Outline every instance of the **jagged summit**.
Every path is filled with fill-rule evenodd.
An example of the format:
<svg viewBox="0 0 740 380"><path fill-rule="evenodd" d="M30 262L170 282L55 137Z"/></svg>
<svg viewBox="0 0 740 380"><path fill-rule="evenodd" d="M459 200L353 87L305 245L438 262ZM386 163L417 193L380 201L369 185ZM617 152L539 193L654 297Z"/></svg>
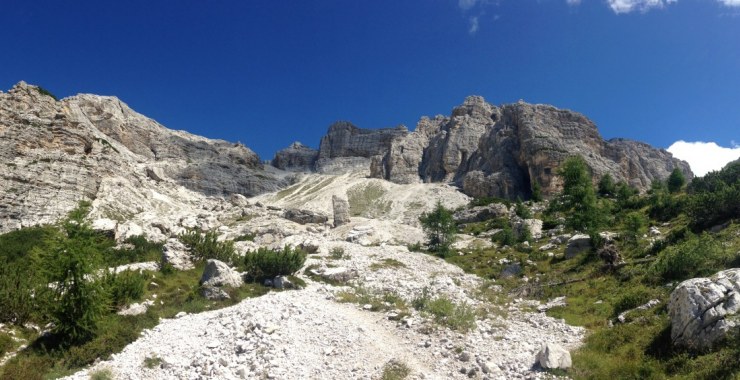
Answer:
<svg viewBox="0 0 740 380"><path fill-rule="evenodd" d="M366 170L368 175L398 183L433 182L454 182L467 194L473 196L494 196L507 198L528 197L534 182L539 184L546 196L558 191L561 184L555 174L556 169L566 157L577 154L583 156L597 179L607 173L641 190L647 189L653 180L666 178L674 168L680 168L689 179L693 175L687 163L674 158L665 150L653 148L647 144L625 139L604 140L593 122L580 113L540 104L529 104L523 101L497 106L487 103L482 96L468 96L461 105L453 108L450 116L422 117L412 133L404 127L375 130L361 129L346 121L332 125L322 139L320 151L301 151L306 156L318 159L301 160L307 164L301 168L307 171ZM291 161L292 150L277 152L281 162Z"/></svg>

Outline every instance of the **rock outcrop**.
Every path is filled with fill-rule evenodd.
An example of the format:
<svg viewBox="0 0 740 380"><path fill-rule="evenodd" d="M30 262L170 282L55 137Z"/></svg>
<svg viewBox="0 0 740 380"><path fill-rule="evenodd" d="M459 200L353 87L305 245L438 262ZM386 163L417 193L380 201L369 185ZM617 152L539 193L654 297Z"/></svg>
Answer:
<svg viewBox="0 0 740 380"><path fill-rule="evenodd" d="M342 225L346 224L350 222L350 218L349 203L347 200L336 195L332 195L332 201L334 220L334 227L338 227Z"/></svg>
<svg viewBox="0 0 740 380"><path fill-rule="evenodd" d="M730 333L737 330L740 326L738 315L740 308L740 269L729 269L717 273L709 278L696 278L687 280L678 285L675 290L671 293L668 305L668 309L671 320L671 337L674 344L700 350L708 349L725 338Z"/></svg>
<svg viewBox="0 0 740 380"><path fill-rule="evenodd" d="M396 138L404 136L408 134L406 127L401 126L394 128L372 130L359 128L349 122L341 121L330 126L328 132L321 140L318 158L316 164L317 172L336 174L352 170L361 169L370 170L370 166L374 157L380 156L389 150L391 142Z"/></svg>
<svg viewBox="0 0 740 380"><path fill-rule="evenodd" d="M624 139L604 140L591 120L578 113L545 105L537 105L520 102L497 107L486 102L481 96L470 96L459 106L453 109L451 116L422 117L413 133L403 128L372 130L360 129L347 122L340 122L331 126L322 141L315 169L322 172L333 172L369 168L370 176L404 184L419 182L454 182L468 195L478 197L528 198L535 183L539 185L543 195L547 196L559 191L562 185L556 174L557 169L568 156L579 155L585 159L596 181L608 172L616 181L624 181L640 190L646 190L652 181L665 179L674 168L680 168L689 179L693 176L687 163L674 158L665 150L653 148L646 144ZM302 159L296 158L281 158L282 162Z"/></svg>
<svg viewBox="0 0 740 380"><path fill-rule="evenodd" d="M319 156L319 151L306 146L299 142L295 142L288 147L277 152L271 163L275 167L283 170L296 171L309 171L314 169L317 160Z"/></svg>
<svg viewBox="0 0 740 380"><path fill-rule="evenodd" d="M143 211L149 206L143 197L156 198L150 191L161 193L163 188L178 185L206 195L246 194L253 195L280 188L288 182L264 170L258 156L244 145L205 138L184 132L167 129L155 121L135 112L116 97L81 94L58 101L39 91L38 87L19 82L9 92L0 94L0 159L3 163L0 167L0 232L36 224L56 222L83 199L119 198L120 208L109 213L123 216Z"/></svg>

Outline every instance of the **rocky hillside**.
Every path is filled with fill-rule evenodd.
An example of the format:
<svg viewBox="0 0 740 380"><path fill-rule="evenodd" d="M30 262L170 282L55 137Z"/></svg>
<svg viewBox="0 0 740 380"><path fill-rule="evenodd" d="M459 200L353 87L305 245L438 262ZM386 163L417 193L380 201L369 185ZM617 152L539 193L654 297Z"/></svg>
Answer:
<svg viewBox="0 0 740 380"><path fill-rule="evenodd" d="M363 168L372 177L386 179L396 183L437 182L454 182L469 196L497 196L511 199L530 196L533 184L538 183L545 195L553 194L561 187L554 173L566 157L577 154L584 157L597 180L606 173L641 190L647 189L652 181L665 179L674 168L680 168L689 179L692 175L687 163L674 158L666 151L653 148L643 143L623 139L603 140L593 122L581 114L545 105L535 105L522 102L497 107L486 102L481 96L470 96L448 116L424 117L418 123L415 131L411 132L402 127L392 129L364 130L346 122L334 124L322 139L319 151L303 147L298 151L295 145L278 153L273 163L276 167L319 171L323 172L345 168Z"/></svg>
<svg viewBox="0 0 740 380"><path fill-rule="evenodd" d="M244 194L252 195L276 189L287 183L285 179L265 171L257 155L245 146L220 140L212 140L181 131L171 130L129 108L125 103L114 97L83 94L58 101L37 87L20 82L6 93L0 93L0 212L0 232L34 224L54 222L75 206L81 198L94 199L105 196L112 196L106 216L116 219L142 211L148 204L144 199L156 183L169 183L208 195Z"/></svg>

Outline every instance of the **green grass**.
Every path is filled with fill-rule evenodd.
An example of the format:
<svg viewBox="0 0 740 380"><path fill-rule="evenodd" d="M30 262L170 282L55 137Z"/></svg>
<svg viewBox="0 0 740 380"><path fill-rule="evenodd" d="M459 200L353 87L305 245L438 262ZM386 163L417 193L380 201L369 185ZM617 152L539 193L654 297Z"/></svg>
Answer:
<svg viewBox="0 0 740 380"><path fill-rule="evenodd" d="M471 306L465 303L459 304L455 304L451 299L444 295L440 295L433 298L429 295L428 290L424 289L421 295L412 301L412 306L421 312L432 316L435 322L454 330L464 332L468 331L476 327L476 312Z"/></svg>
<svg viewBox="0 0 740 380"><path fill-rule="evenodd" d="M379 262L372 263L369 267L371 271L377 271L381 269L398 268L408 268L404 263L392 258L386 258Z"/></svg>
<svg viewBox="0 0 740 380"><path fill-rule="evenodd" d="M143 366L147 368L152 369L160 366L163 362L162 358L159 357L155 355L151 356L144 357Z"/></svg>
<svg viewBox="0 0 740 380"><path fill-rule="evenodd" d="M381 380L399 380L406 379L410 375L411 369L407 365L402 362L396 360L392 360L384 365L382 374L381 375Z"/></svg>
<svg viewBox="0 0 740 380"><path fill-rule="evenodd" d="M369 183L354 186L347 191L348 200L350 207L350 216L377 217L387 214L390 211L391 201L383 201L382 198L386 193L385 189L382 185L375 183Z"/></svg>

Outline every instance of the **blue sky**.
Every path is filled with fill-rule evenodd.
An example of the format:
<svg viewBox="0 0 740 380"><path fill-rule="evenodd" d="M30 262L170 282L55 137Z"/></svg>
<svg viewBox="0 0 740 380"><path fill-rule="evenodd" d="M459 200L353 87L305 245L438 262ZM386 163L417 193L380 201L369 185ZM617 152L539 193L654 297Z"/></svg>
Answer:
<svg viewBox="0 0 740 380"><path fill-rule="evenodd" d="M713 142L736 158L740 152L740 109L740 0L458 0L176 1L2 1L0 20L4 32L0 34L0 89L6 90L19 80L43 86L60 97L83 93L118 96L133 108L171 128L247 144L265 160L296 139L314 148L333 120L349 120L366 129L406 125L412 129L421 115L447 114L468 95L477 94L496 104L524 101L549 104L581 112L596 122L604 138L628 137L666 149L678 140Z"/></svg>

